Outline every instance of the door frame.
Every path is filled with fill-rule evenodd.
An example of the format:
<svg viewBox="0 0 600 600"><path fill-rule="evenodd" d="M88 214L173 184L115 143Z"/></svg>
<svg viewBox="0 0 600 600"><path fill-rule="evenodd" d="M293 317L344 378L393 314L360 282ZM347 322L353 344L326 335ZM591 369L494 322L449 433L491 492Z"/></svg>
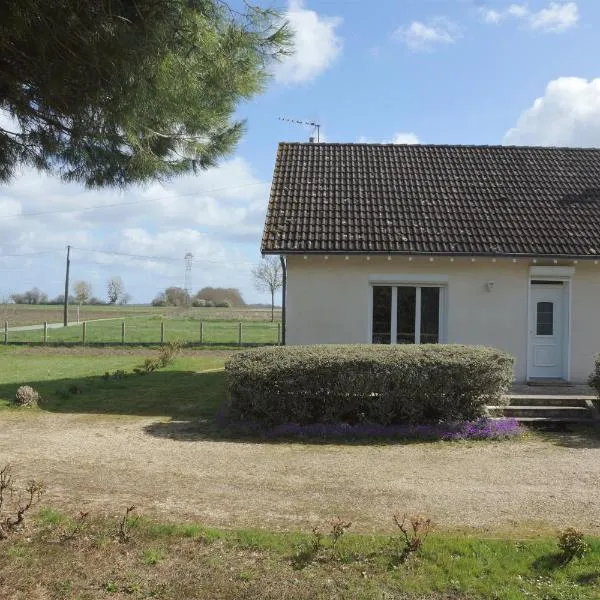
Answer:
<svg viewBox="0 0 600 600"><path fill-rule="evenodd" d="M538 267L532 266L529 273L527 293L527 339L526 372L527 380L532 379L531 374L532 366L531 362L532 352L532 335L534 324L534 315L532 309L532 281L543 281L559 283L563 283L563 309L561 317L563 326L562 353L563 372L561 377L567 381L571 380L571 359L572 355L571 346L572 294L572 278L575 272L575 267Z"/></svg>

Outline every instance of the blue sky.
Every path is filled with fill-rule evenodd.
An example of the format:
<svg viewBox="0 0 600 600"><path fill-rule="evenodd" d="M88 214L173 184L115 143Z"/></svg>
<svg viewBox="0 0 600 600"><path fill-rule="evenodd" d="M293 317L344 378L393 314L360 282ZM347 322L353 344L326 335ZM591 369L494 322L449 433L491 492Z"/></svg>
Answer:
<svg viewBox="0 0 600 600"><path fill-rule="evenodd" d="M281 6L297 35L297 53L278 66L265 94L239 107L238 115L248 120L247 133L235 154L210 172L140 189L92 191L28 170L0 189L0 299L36 285L52 296L61 292L66 244L73 245L73 278L91 281L96 296L105 296L105 283L109 276L120 275L134 300L143 303L169 285L183 285L185 252L194 253L193 288L205 285L239 287L249 302L268 300L253 289L249 269L261 258L258 251L276 148L279 141L307 141L311 128L278 121L279 116L322 123L322 133L328 142L509 144L600 146L600 3L595 0L562 1L534 0L527 2L460 0L293 0Z"/></svg>

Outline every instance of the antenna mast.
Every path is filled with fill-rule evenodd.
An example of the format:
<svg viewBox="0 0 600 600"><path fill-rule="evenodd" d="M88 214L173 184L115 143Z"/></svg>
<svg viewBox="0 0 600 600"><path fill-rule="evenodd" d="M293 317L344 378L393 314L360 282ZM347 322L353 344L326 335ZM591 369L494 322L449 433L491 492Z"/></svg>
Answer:
<svg viewBox="0 0 600 600"><path fill-rule="evenodd" d="M192 277L191 278L192 273L193 253L187 252L184 257L185 265L185 289L189 297L191 297Z"/></svg>
<svg viewBox="0 0 600 600"><path fill-rule="evenodd" d="M310 122L299 120L282 117L278 117L279 120L296 124L312 126L314 128L312 132L313 134L316 130L317 143L321 142L320 141L320 131L321 125L315 122Z"/></svg>

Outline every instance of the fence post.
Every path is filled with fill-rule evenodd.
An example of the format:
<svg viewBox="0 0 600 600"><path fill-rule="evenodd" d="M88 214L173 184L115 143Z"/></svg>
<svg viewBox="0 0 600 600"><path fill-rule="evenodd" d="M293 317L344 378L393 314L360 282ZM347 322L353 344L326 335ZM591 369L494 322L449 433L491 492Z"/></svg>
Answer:
<svg viewBox="0 0 600 600"><path fill-rule="evenodd" d="M48 324L46 320L44 323L43 340L44 344L48 343L47 342L47 336Z"/></svg>
<svg viewBox="0 0 600 600"><path fill-rule="evenodd" d="M278 325L277 332L277 344L280 345L281 345L281 322L278 322L277 325Z"/></svg>
<svg viewBox="0 0 600 600"><path fill-rule="evenodd" d="M202 345L204 340L203 323L203 321L200 321L200 344Z"/></svg>
<svg viewBox="0 0 600 600"><path fill-rule="evenodd" d="M238 333L238 345L241 346L242 344L242 322L239 322Z"/></svg>
<svg viewBox="0 0 600 600"><path fill-rule="evenodd" d="M85 344L86 342L87 323L85 320L82 324L82 343Z"/></svg>
<svg viewBox="0 0 600 600"><path fill-rule="evenodd" d="M121 324L121 344L124 345L125 343L125 321L122 321Z"/></svg>
<svg viewBox="0 0 600 600"><path fill-rule="evenodd" d="M161 321L160 339L160 343L163 344L164 342L164 323L165 322Z"/></svg>
<svg viewBox="0 0 600 600"><path fill-rule="evenodd" d="M8 342L8 321L5 321L4 326L4 344L6 345Z"/></svg>

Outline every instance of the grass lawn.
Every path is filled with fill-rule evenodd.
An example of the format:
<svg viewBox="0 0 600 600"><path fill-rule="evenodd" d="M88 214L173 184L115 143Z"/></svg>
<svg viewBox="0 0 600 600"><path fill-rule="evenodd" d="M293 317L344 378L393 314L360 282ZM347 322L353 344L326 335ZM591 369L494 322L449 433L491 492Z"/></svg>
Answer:
<svg viewBox="0 0 600 600"><path fill-rule="evenodd" d="M0 347L0 409L8 407L19 385L31 385L41 393L40 409L56 412L92 413L138 415L160 415L178 418L212 418L225 395L222 373L198 373L223 368L228 352L183 352L169 367L145 376L132 375L133 368L143 363L144 358L157 355L157 350L134 349L130 350L78 348L67 349L47 348ZM128 372L126 378L105 380L103 374L120 370Z"/></svg>
<svg viewBox="0 0 600 600"><path fill-rule="evenodd" d="M0 542L0 598L9 600L158 598L162 600L320 598L430 600L518 600L525 598L557 600L600 599L600 537L587 536L590 553L566 566L560 564L552 526L531 524L534 519L595 530L590 524L597 518L593 482L598 480L598 442L594 437L502 442L366 445L275 443L222 438L212 421L226 394L222 367L230 351L185 350L168 368L143 376L104 379L104 372L129 371L158 350L134 348L36 348L0 346L0 465L13 461L18 484L32 476L44 480L49 490L27 520L27 528ZM430 515L438 522L419 555L401 564L398 537L389 517L398 508ZM44 398L38 409L8 409L18 385L28 383L38 389ZM132 504L137 506L128 541L117 540L119 514ZM332 549L331 521L338 514L354 524ZM319 525L324 546L314 553L313 525ZM81 510L90 512L81 529L72 522ZM523 464L527 464L527 477L514 477ZM514 523L506 535L500 533L507 520Z"/></svg>
<svg viewBox="0 0 600 600"><path fill-rule="evenodd" d="M434 533L426 539L421 551L403 563L399 557L403 544L398 536L345 534L333 548L329 525L324 524L321 548L314 550L314 534L274 533L257 530L228 530L209 528L195 524L166 524L137 517L130 519L126 539L118 540L119 518L101 520L89 515L78 527L69 517L47 507L40 511L28 530L0 543L0 597L10 599L55 598L59 599L154 598L169 600L212 599L305 599L322 598L443 600L520 600L524 598L578 600L590 600L599 598L600 570L600 539L587 538L591 551L583 558L562 566L556 541L550 538L522 541L479 538L462 535Z"/></svg>
<svg viewBox="0 0 600 600"><path fill-rule="evenodd" d="M165 316L154 314L86 322L86 341L90 343L121 343L121 323L125 321L125 343L161 343L161 323L164 328L164 340L198 344L201 340L207 344L238 344L240 337L240 322L242 327L241 338L243 343L252 344L277 344L280 333L278 323L263 321L228 321L203 320L200 315L190 314L178 315L174 314ZM47 341L53 344L65 342L69 343L82 342L83 336L83 324L65 327L48 329ZM43 341L43 330L9 332L9 341L18 342L35 342L39 343Z"/></svg>

